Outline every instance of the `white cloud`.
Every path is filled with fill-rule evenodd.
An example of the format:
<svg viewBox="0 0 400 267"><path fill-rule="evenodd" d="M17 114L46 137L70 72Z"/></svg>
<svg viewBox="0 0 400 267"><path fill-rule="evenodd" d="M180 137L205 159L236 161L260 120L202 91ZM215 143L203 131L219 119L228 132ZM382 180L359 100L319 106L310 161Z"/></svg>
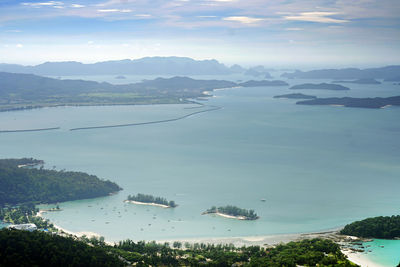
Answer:
<svg viewBox="0 0 400 267"><path fill-rule="evenodd" d="M292 28L287 28L284 30L289 31L301 31L305 29L301 28L294 27Z"/></svg>
<svg viewBox="0 0 400 267"><path fill-rule="evenodd" d="M7 30L4 32L11 33L19 33L23 31L19 30L15 30L17 29L13 30Z"/></svg>
<svg viewBox="0 0 400 267"><path fill-rule="evenodd" d="M106 13L129 13L133 11L129 9L100 9L96 11L99 11L97 12Z"/></svg>
<svg viewBox="0 0 400 267"><path fill-rule="evenodd" d="M64 4L63 2L59 1L50 1L46 2L40 2L36 3L28 2L22 3L22 5L27 6L35 7L50 6L54 6L52 7L59 6L63 6Z"/></svg>
<svg viewBox="0 0 400 267"><path fill-rule="evenodd" d="M229 17L226 17L222 19L228 21L232 21L239 22L245 24L251 24L259 22L264 20L266 19L260 18L256 18L244 16L233 16Z"/></svg>
<svg viewBox="0 0 400 267"><path fill-rule="evenodd" d="M18 48L22 48L24 46L21 44L17 44L16 47Z"/></svg>
<svg viewBox="0 0 400 267"><path fill-rule="evenodd" d="M85 5L77 4L72 4L71 7L76 8L81 8L85 7Z"/></svg>
<svg viewBox="0 0 400 267"><path fill-rule="evenodd" d="M288 20L297 21L317 22L318 23L344 23L349 22L348 20L332 18L328 16L331 16L339 14L335 12L302 12L302 13L295 15L284 16L284 19Z"/></svg>

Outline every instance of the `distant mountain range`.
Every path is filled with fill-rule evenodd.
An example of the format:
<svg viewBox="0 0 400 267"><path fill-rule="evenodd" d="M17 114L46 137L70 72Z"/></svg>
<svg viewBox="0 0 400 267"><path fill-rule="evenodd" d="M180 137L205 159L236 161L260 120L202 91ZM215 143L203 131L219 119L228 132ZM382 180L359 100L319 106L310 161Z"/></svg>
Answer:
<svg viewBox="0 0 400 267"><path fill-rule="evenodd" d="M400 77L400 65L396 65L394 66L389 66L378 68L360 69L356 68L334 69L325 69L308 71L304 72L298 70L292 73L285 73L281 75L281 77L290 78L318 79L373 79L396 80L396 78Z"/></svg>
<svg viewBox="0 0 400 267"><path fill-rule="evenodd" d="M214 59L210 60L196 60L185 57L147 57L133 60L128 59L115 61L107 61L90 64L86 64L74 61L64 62L48 62L33 66L26 66L14 64L0 64L0 71L5 72L34 74L39 75L61 76L76 75L219 75L245 72L246 70L239 65L235 65L228 67Z"/></svg>

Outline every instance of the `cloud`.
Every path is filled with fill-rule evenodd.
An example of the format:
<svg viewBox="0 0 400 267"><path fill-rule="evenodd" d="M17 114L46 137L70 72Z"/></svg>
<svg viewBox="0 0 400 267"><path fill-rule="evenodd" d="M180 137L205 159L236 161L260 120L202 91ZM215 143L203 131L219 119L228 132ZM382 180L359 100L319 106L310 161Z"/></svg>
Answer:
<svg viewBox="0 0 400 267"><path fill-rule="evenodd" d="M302 13L295 15L284 16L283 18L287 20L298 21L303 21L321 23L344 23L349 22L348 20L331 18L330 16L336 15L340 13L332 12L302 12Z"/></svg>
<svg viewBox="0 0 400 267"><path fill-rule="evenodd" d="M17 49L18 48L22 48L24 46L21 44L16 44Z"/></svg>
<svg viewBox="0 0 400 267"><path fill-rule="evenodd" d="M27 6L35 7L52 6L54 7L59 6L59 7L64 5L64 3L60 1L50 1L46 2L40 2L36 3L30 2L26 2L22 3L22 5Z"/></svg>
<svg viewBox="0 0 400 267"><path fill-rule="evenodd" d="M222 19L226 21L230 21L239 22L245 24L251 24L259 22L264 20L266 19L260 18L256 18L244 16L229 16L231 17L226 17Z"/></svg>
<svg viewBox="0 0 400 267"><path fill-rule="evenodd" d="M129 9L100 9L96 11L99 11L97 12L106 13L129 13L133 11Z"/></svg>
<svg viewBox="0 0 400 267"><path fill-rule="evenodd" d="M85 7L85 5L77 4L71 4L71 7L74 8L81 8Z"/></svg>
<svg viewBox="0 0 400 267"><path fill-rule="evenodd" d="M301 31L305 29L302 28L292 27L294 28L285 28L286 31Z"/></svg>

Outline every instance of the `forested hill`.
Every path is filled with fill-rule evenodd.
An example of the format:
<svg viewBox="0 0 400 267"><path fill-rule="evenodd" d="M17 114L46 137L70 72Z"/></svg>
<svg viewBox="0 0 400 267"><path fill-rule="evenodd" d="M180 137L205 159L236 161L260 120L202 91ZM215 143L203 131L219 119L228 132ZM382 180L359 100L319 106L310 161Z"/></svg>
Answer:
<svg viewBox="0 0 400 267"><path fill-rule="evenodd" d="M400 215L396 216L392 216L368 218L363 220L354 222L345 226L340 233L342 234L368 238L380 238L387 239L400 238Z"/></svg>
<svg viewBox="0 0 400 267"><path fill-rule="evenodd" d="M118 185L108 180L102 180L95 176L81 172L63 171L49 170L41 168L28 168L20 165L30 165L42 162L32 159L0 159L0 206L7 204L15 204L31 202L40 203L51 203L90 198L105 196L117 191L122 190Z"/></svg>
<svg viewBox="0 0 400 267"><path fill-rule="evenodd" d="M53 235L38 231L30 232L26 231L10 230L4 229L0 231L0 266L89 266L125 266L124 262L120 260L117 256L107 252L101 247L94 247L80 241L56 235Z"/></svg>

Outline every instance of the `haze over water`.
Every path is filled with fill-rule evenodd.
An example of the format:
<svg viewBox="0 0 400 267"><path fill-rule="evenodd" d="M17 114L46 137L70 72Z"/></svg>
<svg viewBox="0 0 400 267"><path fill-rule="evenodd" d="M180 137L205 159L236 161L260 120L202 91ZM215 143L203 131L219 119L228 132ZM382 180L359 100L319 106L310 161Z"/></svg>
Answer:
<svg viewBox="0 0 400 267"><path fill-rule="evenodd" d="M55 127L60 126L61 130L42 132L0 134L1 158L32 157L45 160L46 167L87 172L117 182L124 190L110 197L61 203L63 211L44 214L54 223L72 231L87 231L99 233L111 241L129 238L136 240L158 240L197 237L249 236L317 231L335 228L355 220L371 216L398 214L400 205L398 194L400 169L399 116L400 109L395 107L377 110L371 109L295 105L295 100L273 99L274 95L291 92L285 87L238 88L215 91L217 96L201 103L223 107L219 110L199 114L182 120L166 123L129 127L75 131L69 132L69 128L161 120L177 117L208 107L188 109L197 105L163 105L95 107L65 107L0 113L1 130L10 129ZM400 87L388 82L381 85L352 85L349 92L310 90L301 92L319 96L387 96L398 95ZM256 221L240 221L210 216L201 215L208 207L228 204L255 210L261 218ZM173 210L122 203L128 194L146 193L176 201L179 206ZM290 80L290 84L307 82Z"/></svg>

